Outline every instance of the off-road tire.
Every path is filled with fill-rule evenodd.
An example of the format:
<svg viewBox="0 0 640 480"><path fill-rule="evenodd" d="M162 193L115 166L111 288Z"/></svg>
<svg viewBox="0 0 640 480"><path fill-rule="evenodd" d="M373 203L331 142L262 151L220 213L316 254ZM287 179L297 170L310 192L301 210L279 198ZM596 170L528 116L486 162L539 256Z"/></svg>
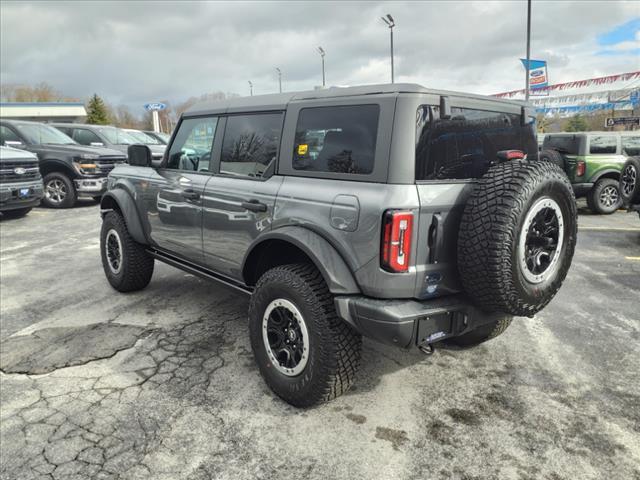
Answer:
<svg viewBox="0 0 640 480"><path fill-rule="evenodd" d="M612 214L622 206L622 200L620 196L619 181L611 178L604 178L599 180L598 180L588 193L586 197L588 207L593 213L600 214ZM605 204L602 199L602 196L605 189L616 189L617 201L611 205Z"/></svg>
<svg viewBox="0 0 640 480"><path fill-rule="evenodd" d="M464 289L479 308L487 312L500 312L517 316L532 316L547 305L558 291L567 274L574 253L577 233L577 223L575 198L568 178L558 166L550 162L533 162L523 160L505 162L494 166L478 181L465 207L461 222L458 241L458 267ZM528 279L519 254L521 237L530 230L524 223L527 217L542 201L554 201L562 216L562 221L556 230L563 233L553 265L547 273L534 281Z"/></svg>
<svg viewBox="0 0 640 480"><path fill-rule="evenodd" d="M251 343L255 358L262 376L273 392L289 404L298 407L307 407L336 398L347 391L353 382L360 363L362 341L361 336L337 316L332 295L329 291L323 277L313 265L305 264L290 264L276 267L265 272L258 281L249 304L249 326ZM301 313L309 335L309 357L303 370L297 376L286 376L273 365L268 355L262 332L264 315L269 304L278 299L289 300Z"/></svg>
<svg viewBox="0 0 640 480"><path fill-rule="evenodd" d="M101 255L103 267L107 279L113 288L121 292L129 292L143 289L149 284L154 270L154 259L146 250L144 246L136 242L128 232L124 218L118 212L112 211L104 215L101 231L100 240ZM116 273L110 268L106 249L107 236L112 229L117 234L122 248L121 255L121 269Z"/></svg>
<svg viewBox="0 0 640 480"><path fill-rule="evenodd" d="M562 170L566 173L566 166L564 158L561 153L556 150L551 149L543 150L539 153L539 161L547 161L555 164Z"/></svg>
<svg viewBox="0 0 640 480"><path fill-rule="evenodd" d="M636 156L634 157L629 157L622 168L619 186L619 190L623 205L627 206L640 203L640 157Z"/></svg>
<svg viewBox="0 0 640 480"><path fill-rule="evenodd" d="M13 219L20 218L28 214L32 209L32 207L28 207L24 208L14 209L3 211L2 213L3 217Z"/></svg>
<svg viewBox="0 0 640 480"><path fill-rule="evenodd" d="M483 325L476 329L461 336L452 338L447 341L450 343L465 348L472 347L492 339L502 334L511 324L513 316L500 314L494 314L499 317L490 323Z"/></svg>
<svg viewBox="0 0 640 480"><path fill-rule="evenodd" d="M43 205L49 208L63 209L72 207L76 204L77 194L74 183L66 174L59 172L52 172L44 176L43 182L45 189L44 195L41 201ZM47 185L54 180L58 180L63 184L66 191L64 199L60 202L56 202L48 198L47 193Z"/></svg>

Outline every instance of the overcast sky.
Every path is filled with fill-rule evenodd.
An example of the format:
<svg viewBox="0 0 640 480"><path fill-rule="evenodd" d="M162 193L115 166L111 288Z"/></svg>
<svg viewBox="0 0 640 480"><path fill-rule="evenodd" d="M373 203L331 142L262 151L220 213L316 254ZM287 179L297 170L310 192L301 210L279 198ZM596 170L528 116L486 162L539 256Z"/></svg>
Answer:
<svg viewBox="0 0 640 480"><path fill-rule="evenodd" d="M395 19L396 82L415 82L430 87L489 94L523 87L524 73L518 58L525 56L526 2L481 2L459 1L410 3L388 2L231 2L65 2L13 2L2 0L0 7L0 68L2 84L47 82L68 96L84 98L96 91L113 104L124 104L141 109L143 103L165 99L175 103L213 90L249 94L248 79L254 83L254 94L277 92L276 66L283 70L283 90L305 90L321 84L321 63L316 48L320 44L326 51L327 85L350 85L389 82L389 33L379 16L390 12ZM640 1L533 1L532 59L548 59L551 83L640 70Z"/></svg>

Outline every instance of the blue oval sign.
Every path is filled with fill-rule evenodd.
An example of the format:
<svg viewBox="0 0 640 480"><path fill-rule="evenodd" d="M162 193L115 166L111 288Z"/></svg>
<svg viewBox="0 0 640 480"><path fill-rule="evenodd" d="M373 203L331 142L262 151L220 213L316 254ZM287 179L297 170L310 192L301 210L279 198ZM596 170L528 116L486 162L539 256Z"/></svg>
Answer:
<svg viewBox="0 0 640 480"><path fill-rule="evenodd" d="M163 110L166 108L166 104L160 103L161 102L156 102L154 103L149 103L144 105L144 108L149 111L159 110Z"/></svg>

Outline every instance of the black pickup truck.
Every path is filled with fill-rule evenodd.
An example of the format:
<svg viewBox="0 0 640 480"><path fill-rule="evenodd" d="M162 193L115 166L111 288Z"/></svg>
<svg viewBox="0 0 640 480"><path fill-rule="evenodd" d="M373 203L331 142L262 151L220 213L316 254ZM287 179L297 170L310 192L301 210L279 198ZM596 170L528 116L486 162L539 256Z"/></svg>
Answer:
<svg viewBox="0 0 640 480"><path fill-rule="evenodd" d="M80 145L58 130L45 124L34 122L10 120L0 120L0 144L29 151L37 155L41 174L44 178L44 196L42 200L45 205L52 208L68 208L74 206L79 196L98 198L106 191L108 174L117 164L126 162L126 156L120 152L105 148Z"/></svg>

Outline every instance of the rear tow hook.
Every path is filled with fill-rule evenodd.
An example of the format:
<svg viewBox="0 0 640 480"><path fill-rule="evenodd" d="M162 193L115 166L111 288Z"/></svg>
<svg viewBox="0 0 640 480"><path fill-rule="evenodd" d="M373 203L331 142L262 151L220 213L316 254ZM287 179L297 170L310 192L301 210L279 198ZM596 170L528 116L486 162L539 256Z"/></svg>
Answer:
<svg viewBox="0 0 640 480"><path fill-rule="evenodd" d="M432 344L422 344L418 347L420 351L426 355L431 355L433 354L435 349L434 348Z"/></svg>

